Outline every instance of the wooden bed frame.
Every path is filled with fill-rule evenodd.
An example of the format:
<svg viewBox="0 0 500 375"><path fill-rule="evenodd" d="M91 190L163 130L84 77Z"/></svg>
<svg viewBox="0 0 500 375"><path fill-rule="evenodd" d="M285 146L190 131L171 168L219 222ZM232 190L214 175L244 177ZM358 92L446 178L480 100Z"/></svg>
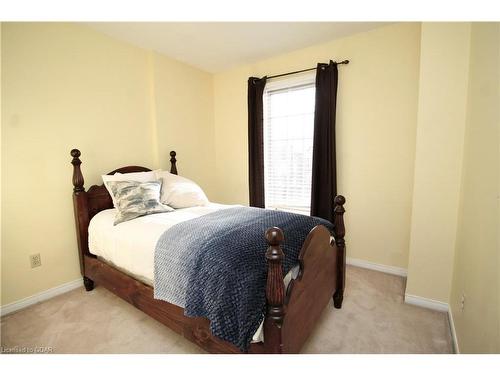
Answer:
<svg viewBox="0 0 500 375"><path fill-rule="evenodd" d="M345 198L339 195L335 197L334 220L334 241L325 226L319 225L312 229L305 241L299 255L300 271L298 277L291 282L286 291L283 279L282 262L284 254L280 246L284 239L282 231L275 227L268 229L264 235L269 245L265 255L268 265L268 272L266 290L267 310L264 321L264 342L252 343L249 348L248 353L298 353L312 331L322 312L332 297L336 308L341 308L345 282L345 246L344 239L345 231L343 219ZM88 250L88 228L91 218L99 212L105 209L113 208L112 200L104 185L93 185L85 192L79 149L71 150L73 170L73 200L81 271L86 290L91 291L96 283L106 288L152 317L211 353L242 353L237 347L212 335L210 331L208 319L185 317L183 308L164 301L153 299L153 288L141 282L100 260ZM115 170L107 174L151 171L147 167L127 166ZM171 173L177 174L175 151L170 151Z"/></svg>

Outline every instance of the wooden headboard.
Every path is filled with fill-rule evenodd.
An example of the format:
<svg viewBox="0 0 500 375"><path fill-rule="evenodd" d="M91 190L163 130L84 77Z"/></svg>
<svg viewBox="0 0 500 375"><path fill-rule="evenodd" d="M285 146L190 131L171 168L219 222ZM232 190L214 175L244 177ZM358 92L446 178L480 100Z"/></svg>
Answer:
<svg viewBox="0 0 500 375"><path fill-rule="evenodd" d="M81 153L78 149L73 149L70 153L73 158L71 162L73 166L73 175L72 179L73 187L73 198L74 210L77 232L77 239L80 256L80 267L83 275L83 270L84 264L83 260L84 255L92 256L88 249L88 227L91 219L99 212L103 210L113 208L112 199L104 184L98 185L92 185L86 192L84 186L84 180L80 166L82 163L80 159ZM140 172L151 171L151 169L140 166L125 166L112 171L107 174ZM170 173L177 174L176 161L176 151L170 151L170 162L171 164Z"/></svg>

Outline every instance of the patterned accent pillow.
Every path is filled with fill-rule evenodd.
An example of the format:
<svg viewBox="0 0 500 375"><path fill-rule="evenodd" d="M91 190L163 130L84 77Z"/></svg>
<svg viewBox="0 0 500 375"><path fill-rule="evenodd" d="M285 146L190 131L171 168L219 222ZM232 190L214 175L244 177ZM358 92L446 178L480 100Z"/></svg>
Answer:
<svg viewBox="0 0 500 375"><path fill-rule="evenodd" d="M128 181L108 181L107 184L113 193L116 200L116 204L117 214L114 223L114 225L139 217L156 213L175 211L170 206L160 203L161 181L144 182Z"/></svg>

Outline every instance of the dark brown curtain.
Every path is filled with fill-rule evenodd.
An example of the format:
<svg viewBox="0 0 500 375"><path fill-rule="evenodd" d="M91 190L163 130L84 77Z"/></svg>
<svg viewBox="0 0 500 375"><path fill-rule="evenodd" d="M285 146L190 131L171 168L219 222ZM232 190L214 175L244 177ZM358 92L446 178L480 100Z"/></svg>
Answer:
<svg viewBox="0 0 500 375"><path fill-rule="evenodd" d="M264 182L264 153L263 130L263 93L266 82L266 77L261 79L253 77L248 78L248 134L249 166L249 188L250 206L265 208Z"/></svg>
<svg viewBox="0 0 500 375"><path fill-rule="evenodd" d="M333 200L337 193L336 170L335 123L336 113L336 103L338 79L338 75L337 64L332 61L328 64L318 64L316 72L316 93L313 142L312 184L311 201L311 215L333 221L333 211L334 205Z"/></svg>

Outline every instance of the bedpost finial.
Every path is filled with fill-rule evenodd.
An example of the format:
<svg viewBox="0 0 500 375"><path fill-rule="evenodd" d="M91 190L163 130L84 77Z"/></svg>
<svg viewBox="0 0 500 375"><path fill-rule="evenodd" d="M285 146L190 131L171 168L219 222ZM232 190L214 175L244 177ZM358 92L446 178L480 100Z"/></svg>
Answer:
<svg viewBox="0 0 500 375"><path fill-rule="evenodd" d="M170 157L171 155L170 162L171 164L170 173L173 174L177 175L178 174L176 166L176 151L172 151L174 150L170 151Z"/></svg>
<svg viewBox="0 0 500 375"><path fill-rule="evenodd" d="M267 260L272 262L276 262L280 263L281 268L281 260L284 259L284 255L283 251L280 246L284 240L284 235L281 229L277 227L272 227L267 229L265 233L265 237L267 242L269 246L265 255Z"/></svg>
<svg viewBox="0 0 500 375"><path fill-rule="evenodd" d="M81 161L79 158L81 154L81 152L77 149L72 149L70 153L73 158L71 162L73 166L73 174L72 181L74 188L73 190L75 194L84 191L84 179L80 169Z"/></svg>
<svg viewBox="0 0 500 375"><path fill-rule="evenodd" d="M334 199L334 210L333 214L334 214L333 220L334 228L334 235L336 243L343 245L345 233L345 227L343 217L345 210L343 206L346 201L345 197L341 195L337 195Z"/></svg>
<svg viewBox="0 0 500 375"><path fill-rule="evenodd" d="M337 276L337 288L333 296L334 306L337 308L341 308L342 304L345 285L346 252L345 247L345 228L343 216L344 216L345 210L343 206L346 201L345 197L341 195L337 195L334 199L334 215L333 228L335 244L337 248L337 264L341 265L340 270Z"/></svg>
<svg viewBox="0 0 500 375"><path fill-rule="evenodd" d="M346 201L345 197L341 195L337 195L334 199L335 206L336 205L344 206L342 205L344 205Z"/></svg>
<svg viewBox="0 0 500 375"><path fill-rule="evenodd" d="M78 158L82 155L81 154L80 150L76 149L72 149L70 153L73 158Z"/></svg>
<svg viewBox="0 0 500 375"><path fill-rule="evenodd" d="M334 208L333 212L334 224L335 226L335 223L338 219L339 216L342 216L345 211L344 207L343 206L346 202L346 201L345 197L341 195L337 195L334 199Z"/></svg>
<svg viewBox="0 0 500 375"><path fill-rule="evenodd" d="M271 227L273 228L269 228L265 233L265 236L266 240L270 246L279 246L284 240L284 235L281 229L277 227Z"/></svg>

